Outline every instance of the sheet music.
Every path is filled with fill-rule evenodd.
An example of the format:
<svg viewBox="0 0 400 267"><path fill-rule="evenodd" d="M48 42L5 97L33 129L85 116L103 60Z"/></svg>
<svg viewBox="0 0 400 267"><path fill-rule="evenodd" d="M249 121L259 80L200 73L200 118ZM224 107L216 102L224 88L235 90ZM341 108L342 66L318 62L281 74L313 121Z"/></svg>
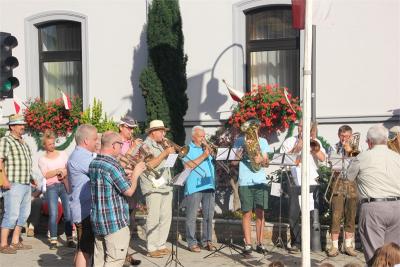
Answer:
<svg viewBox="0 0 400 267"><path fill-rule="evenodd" d="M224 148L218 147L217 152L216 160L227 160L229 152L229 148Z"/></svg>
<svg viewBox="0 0 400 267"><path fill-rule="evenodd" d="M163 167L168 168L172 168L174 165L178 156L178 154L169 154L169 155L165 162Z"/></svg>
<svg viewBox="0 0 400 267"><path fill-rule="evenodd" d="M174 180L173 184L179 186L183 186L185 183L192 170L193 169L187 168L179 174L175 176L173 180Z"/></svg>
<svg viewBox="0 0 400 267"><path fill-rule="evenodd" d="M345 158L339 157L331 157L329 160L332 166L332 170L337 171L347 170L353 158L354 157L343 157Z"/></svg>
<svg viewBox="0 0 400 267"><path fill-rule="evenodd" d="M309 193L309 211L311 211L315 209L314 206L314 204L313 193ZM298 196L298 198L300 207L301 209L301 195Z"/></svg>
<svg viewBox="0 0 400 267"><path fill-rule="evenodd" d="M239 155L242 154L243 148L231 148L230 151L228 160L240 160Z"/></svg>
<svg viewBox="0 0 400 267"><path fill-rule="evenodd" d="M272 165L281 165L292 166L296 165L296 160L298 156L297 154L291 154L279 153L275 153L273 156L273 157L269 164ZM284 161L282 164L282 160L284 156Z"/></svg>
<svg viewBox="0 0 400 267"><path fill-rule="evenodd" d="M293 166L291 169L291 173L293 178L294 183L295 181L296 186L301 186L301 165L297 166ZM316 180L317 177L319 176L317 172L310 163L309 168L309 185L316 185L318 184Z"/></svg>
<svg viewBox="0 0 400 267"><path fill-rule="evenodd" d="M281 184L279 183L272 182L271 185L271 190L270 194L273 196L280 197L281 193Z"/></svg>

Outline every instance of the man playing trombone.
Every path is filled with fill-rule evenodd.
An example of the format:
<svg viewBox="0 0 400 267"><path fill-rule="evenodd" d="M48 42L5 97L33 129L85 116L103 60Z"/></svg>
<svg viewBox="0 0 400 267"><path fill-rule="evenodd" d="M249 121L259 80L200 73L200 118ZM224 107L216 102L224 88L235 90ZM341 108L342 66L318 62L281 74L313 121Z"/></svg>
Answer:
<svg viewBox="0 0 400 267"><path fill-rule="evenodd" d="M194 126L192 129L192 141L189 145L189 153L182 159L185 163L185 168L193 169L187 179L185 186L186 208L186 238L188 245L188 249L192 252L200 252L200 248L197 243L195 235L196 229L196 223L197 211L201 202L203 219L202 247L210 251L215 250L215 247L212 243L212 221L214 216L215 200L215 171L210 152L211 149L208 145L205 139L205 132L203 126Z"/></svg>

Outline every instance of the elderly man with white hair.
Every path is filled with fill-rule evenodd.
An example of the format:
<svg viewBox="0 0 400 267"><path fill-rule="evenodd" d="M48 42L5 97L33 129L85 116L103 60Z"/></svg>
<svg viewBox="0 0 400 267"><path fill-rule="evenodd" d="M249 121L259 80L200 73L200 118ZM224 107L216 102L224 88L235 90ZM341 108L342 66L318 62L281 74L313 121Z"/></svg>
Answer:
<svg viewBox="0 0 400 267"><path fill-rule="evenodd" d="M368 150L359 154L350 165L347 174L349 180L356 180L359 192L361 208L360 209L359 228L362 242L364 249L364 255L368 264L371 264L371 260L376 249L387 243L393 242L400 245L400 205L400 155L391 150L387 147L388 133L387 129L380 125L376 125L371 127L368 131L367 136Z"/></svg>

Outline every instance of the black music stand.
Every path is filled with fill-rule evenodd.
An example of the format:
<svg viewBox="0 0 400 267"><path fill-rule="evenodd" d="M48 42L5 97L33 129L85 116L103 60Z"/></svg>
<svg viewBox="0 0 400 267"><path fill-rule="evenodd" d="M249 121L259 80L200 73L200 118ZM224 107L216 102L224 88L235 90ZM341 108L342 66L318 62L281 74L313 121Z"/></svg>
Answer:
<svg viewBox="0 0 400 267"><path fill-rule="evenodd" d="M277 153L275 153L273 158L270 163L270 165L278 165L280 166L281 174L280 184L279 205L278 230L278 236L276 242L273 247L278 247L285 248L283 240L281 236L282 212L282 203L283 189L282 184L283 180L283 176L285 173L287 181L289 182L289 177L287 173L287 167L296 166L295 161L297 155L295 154Z"/></svg>
<svg viewBox="0 0 400 267"><path fill-rule="evenodd" d="M218 252L219 252L225 248L229 248L231 254L232 256L232 250L244 256L243 252L239 250L239 249L233 242L232 231L229 231L229 242L224 241L219 248L216 249L216 250L205 256L202 258L207 258L213 255ZM226 152L225 156L221 155L225 158L222 160L229 161L237 160L237 148L233 148L232 146L228 148L226 148Z"/></svg>
<svg viewBox="0 0 400 267"><path fill-rule="evenodd" d="M172 243L171 252L164 266L171 266L173 262L175 262L175 266L180 266L184 267L184 265L179 261L178 256L178 249L179 227L179 208L180 189L184 184L186 180L188 175L191 171L190 169L185 169L185 170L178 175L177 175L171 180L170 184L174 186L177 190L176 191L177 208L176 215L176 228L175 245L173 241Z"/></svg>

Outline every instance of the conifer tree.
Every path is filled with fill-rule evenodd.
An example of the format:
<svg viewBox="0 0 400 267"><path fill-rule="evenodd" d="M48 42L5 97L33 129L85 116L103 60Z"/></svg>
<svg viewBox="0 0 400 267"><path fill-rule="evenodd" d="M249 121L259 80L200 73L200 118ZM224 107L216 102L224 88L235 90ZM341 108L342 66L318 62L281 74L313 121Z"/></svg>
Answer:
<svg viewBox="0 0 400 267"><path fill-rule="evenodd" d="M184 52L184 44L182 28L182 23L178 0L153 0L149 9L147 31L147 41L149 52L149 65L151 66L142 73L141 82L142 91L146 86L146 105L147 114L155 114L154 110L163 114L169 114L169 120L164 120L165 118L158 117L169 124L174 141L179 144L183 144L185 140L185 132L183 124L185 115L188 107L188 101L186 93L187 84L186 75L186 66L187 58ZM153 70L161 85L162 91L155 89L155 85L144 84L145 81L155 80ZM161 95L157 99L162 98L166 98L167 106L156 106L163 105L164 102L147 100L150 97L154 97L156 93ZM151 79L143 77L143 75L151 76ZM150 93L151 89L155 91Z"/></svg>

